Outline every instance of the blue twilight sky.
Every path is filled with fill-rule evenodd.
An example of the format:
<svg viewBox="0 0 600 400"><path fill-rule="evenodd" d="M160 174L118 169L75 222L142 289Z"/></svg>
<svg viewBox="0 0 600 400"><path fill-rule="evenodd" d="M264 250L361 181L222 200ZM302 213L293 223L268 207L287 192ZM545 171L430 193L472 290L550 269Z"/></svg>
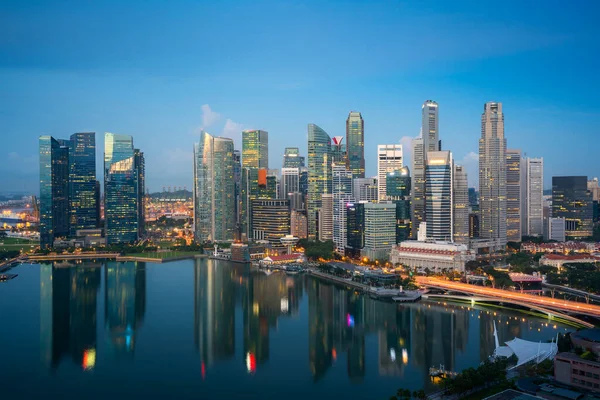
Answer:
<svg viewBox="0 0 600 400"><path fill-rule="evenodd" d="M600 175L595 158L600 140L598 103L600 51L597 17L600 13L600 1L488 1L258 1L46 1L7 0L0 3L0 160L0 191L38 191L38 136L48 134L62 139L77 131L97 131L99 179L102 163L104 131L134 135L134 144L146 153L148 189L158 192L164 186L192 186L192 147L202 127L212 134L232 137L239 148L242 128L259 128L269 131L270 167L279 168L285 146L298 146L306 153L306 124L315 122L332 136L344 134L346 114L352 109L362 112L365 123L367 175L376 175L376 145L403 142L408 161L410 137L419 135L421 104L428 98L440 103L440 135L444 148L453 151L456 162L466 164L471 185L476 183L480 115L485 101L503 101L508 146L545 159L545 185L549 188L552 175Z"/></svg>

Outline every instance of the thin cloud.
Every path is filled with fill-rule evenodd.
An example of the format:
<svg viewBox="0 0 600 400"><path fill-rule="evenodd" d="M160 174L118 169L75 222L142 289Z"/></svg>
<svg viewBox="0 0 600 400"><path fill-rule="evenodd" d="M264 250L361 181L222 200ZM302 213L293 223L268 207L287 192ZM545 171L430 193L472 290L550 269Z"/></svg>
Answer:
<svg viewBox="0 0 600 400"><path fill-rule="evenodd" d="M221 118L220 114L212 110L209 104L205 104L201 106L202 116L202 125L201 129L203 129L207 128L211 126L215 123Z"/></svg>

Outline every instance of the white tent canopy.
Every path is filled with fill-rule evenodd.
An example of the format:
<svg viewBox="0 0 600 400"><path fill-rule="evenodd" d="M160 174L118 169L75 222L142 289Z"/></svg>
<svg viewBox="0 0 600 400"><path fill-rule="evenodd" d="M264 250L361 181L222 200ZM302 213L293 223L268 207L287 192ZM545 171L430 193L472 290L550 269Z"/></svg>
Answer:
<svg viewBox="0 0 600 400"><path fill-rule="evenodd" d="M505 342L506 346L500 346L495 321L494 322L494 334L496 347L493 356L496 357L509 357L514 354L518 359L517 364L514 368L518 367L531 361L533 361L537 364L547 359L553 359L558 351L558 347L555 342L545 343L538 342L538 343L517 338L507 342Z"/></svg>

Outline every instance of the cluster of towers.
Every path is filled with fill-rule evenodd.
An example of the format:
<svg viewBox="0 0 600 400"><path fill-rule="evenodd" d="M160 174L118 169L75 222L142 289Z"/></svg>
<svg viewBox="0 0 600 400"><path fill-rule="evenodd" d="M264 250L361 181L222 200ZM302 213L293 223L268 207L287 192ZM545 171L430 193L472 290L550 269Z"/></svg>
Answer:
<svg viewBox="0 0 600 400"><path fill-rule="evenodd" d="M103 219L102 214L100 184L96 177L96 145L94 132L74 133L69 140L56 139L51 136L41 136L39 140L40 162L40 244L42 248L53 247L56 240L69 239L87 236L96 237L95 244L134 243L144 234L145 216L144 198L145 186L145 164L143 152L134 148L132 136L105 133L104 172L104 196Z"/></svg>

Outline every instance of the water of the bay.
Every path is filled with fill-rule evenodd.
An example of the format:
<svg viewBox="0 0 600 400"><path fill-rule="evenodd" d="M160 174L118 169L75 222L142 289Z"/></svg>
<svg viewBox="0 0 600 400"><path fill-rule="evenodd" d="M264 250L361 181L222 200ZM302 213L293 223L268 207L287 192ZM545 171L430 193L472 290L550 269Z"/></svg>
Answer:
<svg viewBox="0 0 600 400"><path fill-rule="evenodd" d="M513 311L425 301L401 305L374 300L347 289L304 275L266 274L238 264L202 259L159 264L141 263L85 263L72 267L62 264L20 265L9 272L19 276L0 285L0 399L122 399L143 398L183 399L388 399L399 388L437 390L428 375L429 367L442 365L447 369L457 371L476 366L494 351L493 324L495 319L501 342L518 337L529 340L546 341L572 328Z"/></svg>

